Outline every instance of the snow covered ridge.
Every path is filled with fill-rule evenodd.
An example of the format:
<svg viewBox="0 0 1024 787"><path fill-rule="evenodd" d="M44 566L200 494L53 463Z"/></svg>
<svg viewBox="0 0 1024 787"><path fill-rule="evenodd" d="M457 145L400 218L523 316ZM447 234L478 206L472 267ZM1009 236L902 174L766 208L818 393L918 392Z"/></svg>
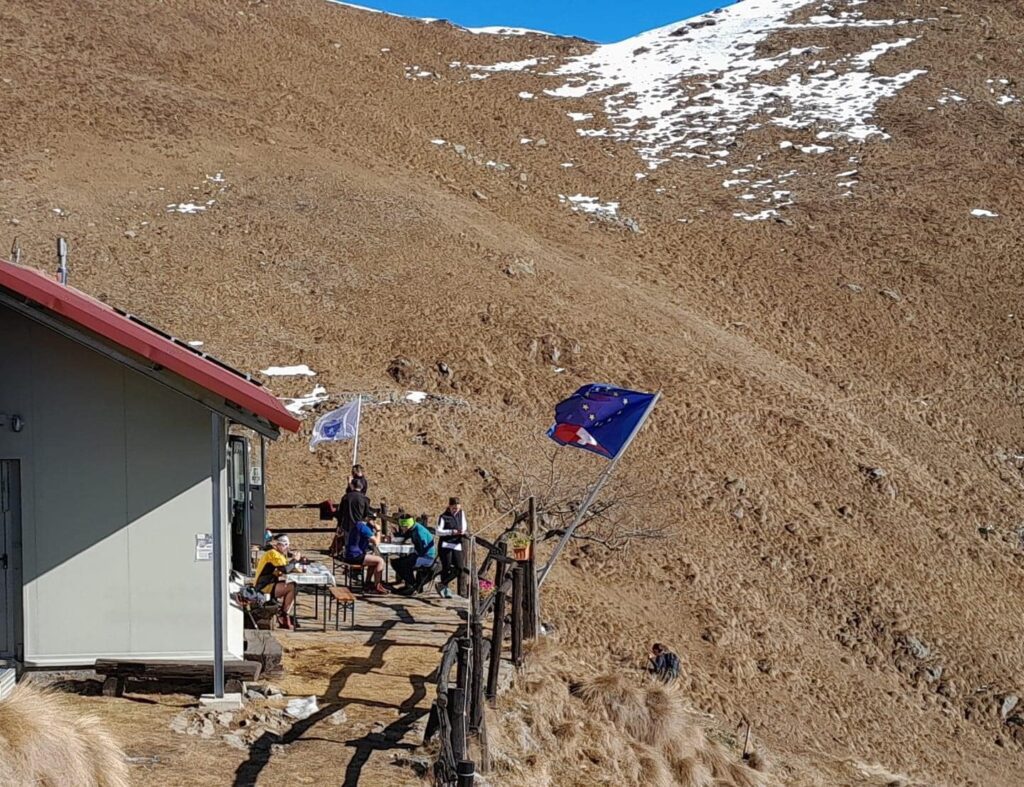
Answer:
<svg viewBox="0 0 1024 787"><path fill-rule="evenodd" d="M578 129L583 136L609 136L638 143L639 151L652 169L675 158L726 158L729 146L740 135L766 123L790 129L826 127L826 136L860 140L887 135L871 121L878 102L893 95L926 71L914 70L888 77L872 72L873 63L889 51L911 45L917 38L906 34L925 20L865 19L857 2L819 4L818 0L743 0L724 9L660 28L569 60L551 75L570 77L562 87L545 92L555 98L578 98L601 93L611 129ZM879 36L898 30L903 34L899 39L880 41L859 54L844 54L808 44L768 58L756 55L757 46L776 32L812 32L852 26L873 31ZM789 22L795 12L815 6L816 14L801 22ZM781 69L803 67L780 80Z"/></svg>
<svg viewBox="0 0 1024 787"><path fill-rule="evenodd" d="M485 35L510 36L519 36L534 35L550 37L564 37L553 33L526 28L502 26L490 26L467 28L456 25L455 26L472 34ZM367 12L402 18L410 18L426 23L445 21L436 18L418 17L408 17L404 15L373 8L343 0L327 0L327 2Z"/></svg>

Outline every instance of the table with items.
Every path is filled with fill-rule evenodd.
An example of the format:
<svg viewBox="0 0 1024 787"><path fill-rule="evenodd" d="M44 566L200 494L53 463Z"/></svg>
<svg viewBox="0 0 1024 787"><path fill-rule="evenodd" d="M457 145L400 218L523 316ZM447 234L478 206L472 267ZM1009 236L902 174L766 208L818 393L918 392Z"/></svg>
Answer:
<svg viewBox="0 0 1024 787"><path fill-rule="evenodd" d="M327 618L327 587L336 585L335 578L328 567L319 563L310 563L304 567L305 571L285 574L284 581L294 583L298 589L304 587L312 587L314 598L314 620L319 616L320 598L323 592L323 605L324 611L323 628L326 632ZM296 608L298 604L298 595L296 595Z"/></svg>
<svg viewBox="0 0 1024 787"><path fill-rule="evenodd" d="M412 542L400 540L395 541L379 543L376 548L378 553L385 559L385 572L384 577L386 582L388 577L388 573L390 569L390 558L394 555L407 555L416 553Z"/></svg>

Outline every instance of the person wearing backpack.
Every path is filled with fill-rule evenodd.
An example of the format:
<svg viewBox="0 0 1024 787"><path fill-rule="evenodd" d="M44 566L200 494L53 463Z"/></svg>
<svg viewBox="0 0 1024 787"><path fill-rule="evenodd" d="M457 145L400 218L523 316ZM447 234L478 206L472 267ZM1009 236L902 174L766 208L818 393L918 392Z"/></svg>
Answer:
<svg viewBox="0 0 1024 787"><path fill-rule="evenodd" d="M678 656L660 643L654 643L651 648L651 652L648 658L649 662L648 671L664 682L668 683L674 680L679 676L680 664Z"/></svg>

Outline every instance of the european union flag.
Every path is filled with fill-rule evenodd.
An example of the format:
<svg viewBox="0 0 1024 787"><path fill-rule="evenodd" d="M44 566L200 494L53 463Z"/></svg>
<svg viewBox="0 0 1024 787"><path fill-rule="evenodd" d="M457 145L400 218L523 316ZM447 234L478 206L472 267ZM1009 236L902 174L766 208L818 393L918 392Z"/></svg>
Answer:
<svg viewBox="0 0 1024 787"><path fill-rule="evenodd" d="M578 389L573 395L557 404L555 410L555 424L548 430L548 436L560 444L586 449L610 459L617 457L648 415L657 397L653 394L639 392L602 384L589 384Z"/></svg>

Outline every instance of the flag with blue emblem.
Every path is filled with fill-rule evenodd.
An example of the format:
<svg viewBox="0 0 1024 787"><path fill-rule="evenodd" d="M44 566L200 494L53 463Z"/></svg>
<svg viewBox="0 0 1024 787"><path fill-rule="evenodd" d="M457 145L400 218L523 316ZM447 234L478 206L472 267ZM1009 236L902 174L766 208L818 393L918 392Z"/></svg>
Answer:
<svg viewBox="0 0 1024 787"><path fill-rule="evenodd" d="M361 396L340 408L326 413L315 422L309 447L312 452L318 444L328 442L339 442L351 439L358 439L361 408Z"/></svg>
<svg viewBox="0 0 1024 787"><path fill-rule="evenodd" d="M548 430L548 436L558 443L588 450L610 459L616 458L628 444L645 420L657 399L657 395L601 384L589 384L578 389L573 395L557 404L555 410L555 424Z"/></svg>

